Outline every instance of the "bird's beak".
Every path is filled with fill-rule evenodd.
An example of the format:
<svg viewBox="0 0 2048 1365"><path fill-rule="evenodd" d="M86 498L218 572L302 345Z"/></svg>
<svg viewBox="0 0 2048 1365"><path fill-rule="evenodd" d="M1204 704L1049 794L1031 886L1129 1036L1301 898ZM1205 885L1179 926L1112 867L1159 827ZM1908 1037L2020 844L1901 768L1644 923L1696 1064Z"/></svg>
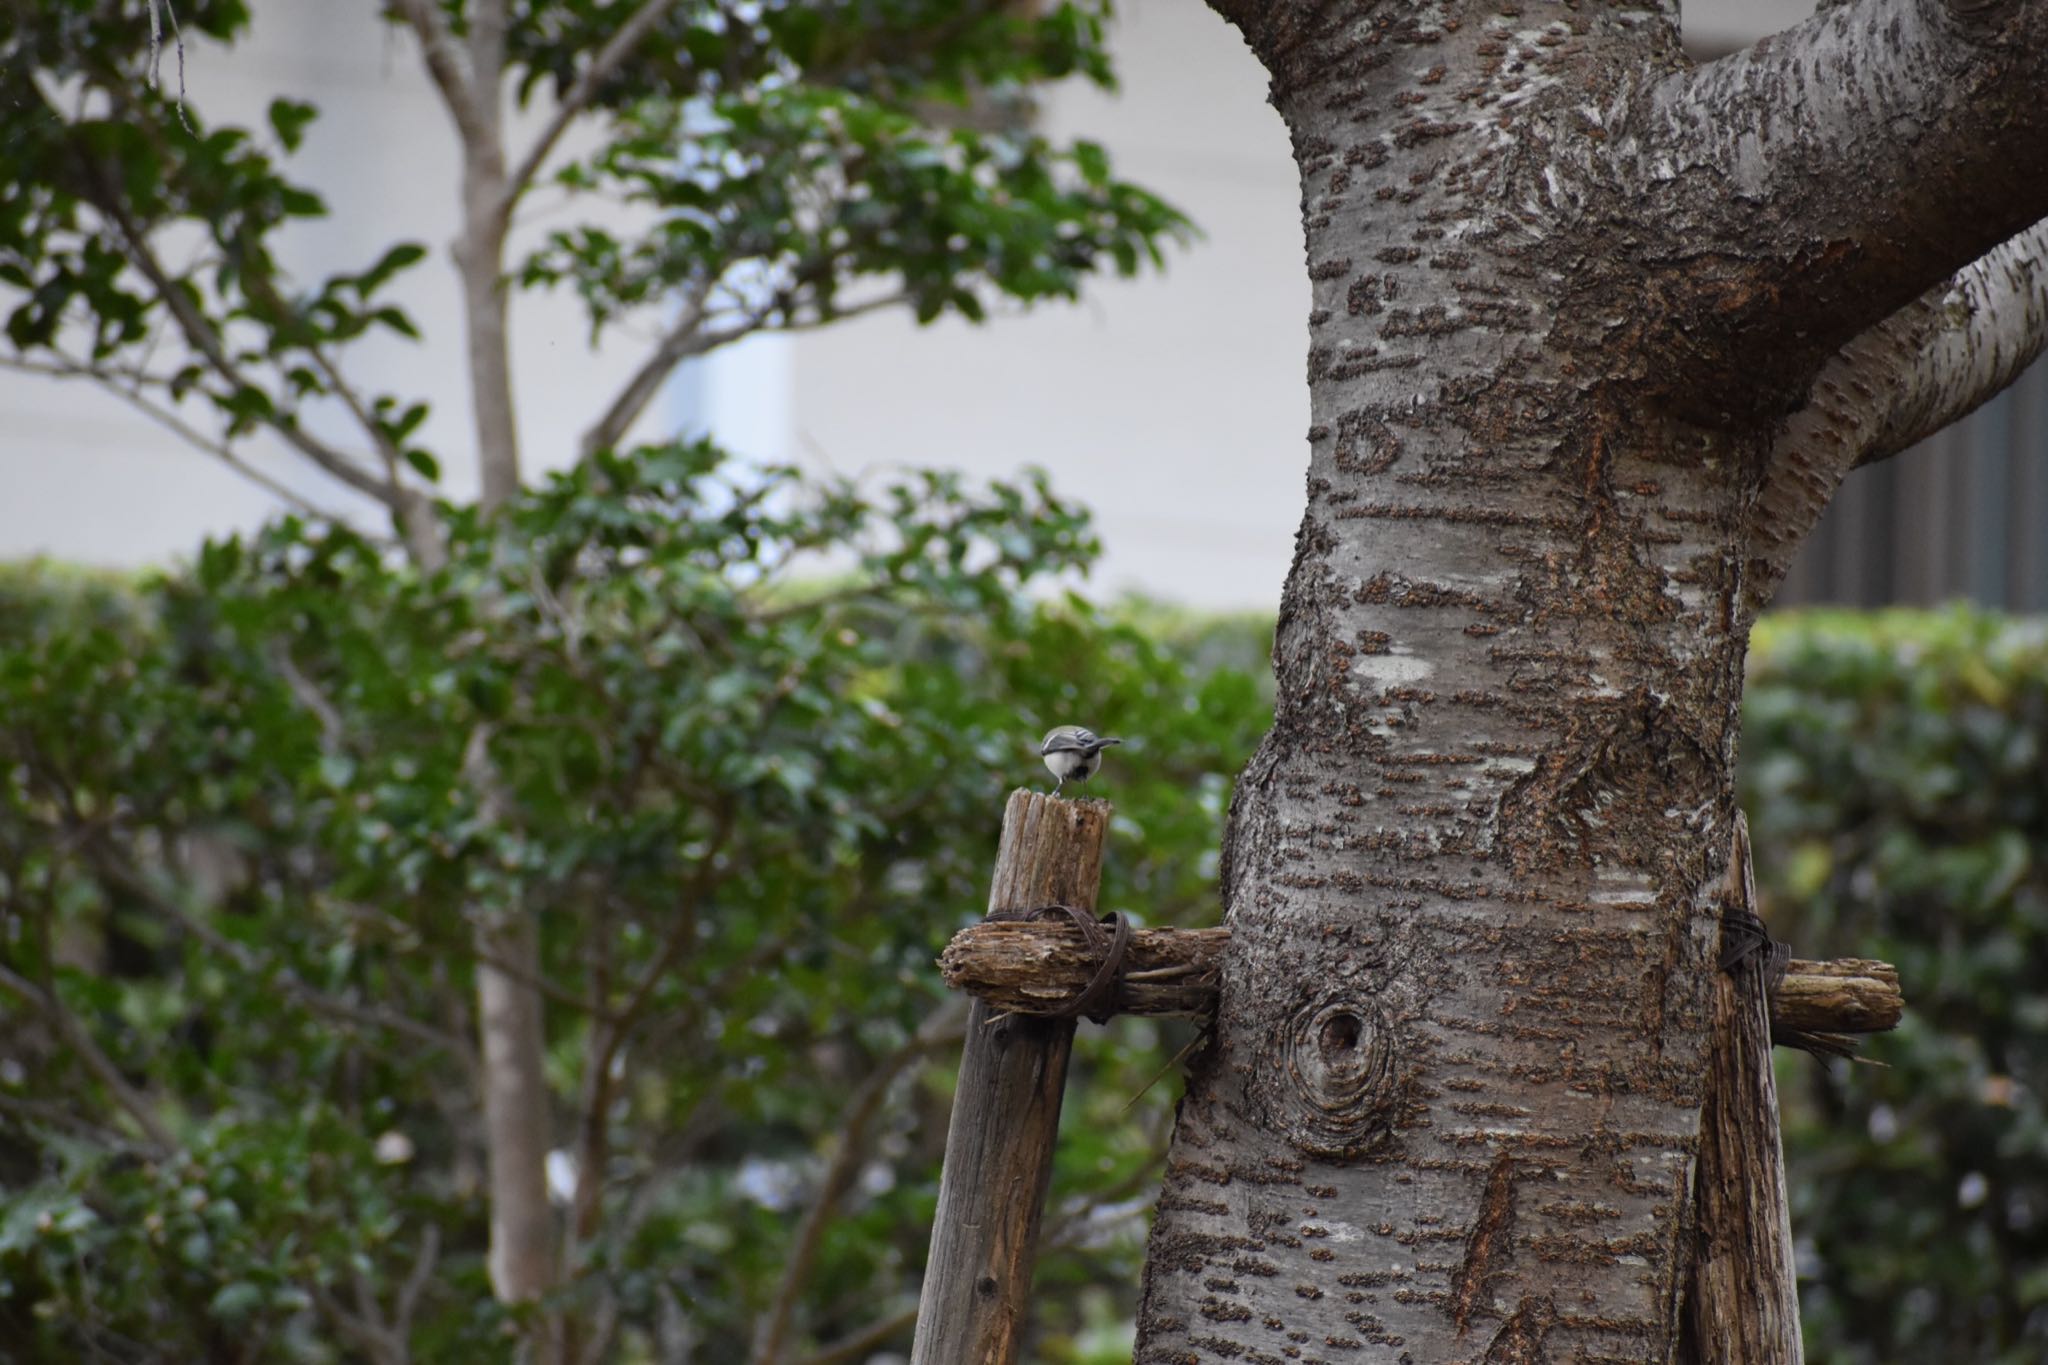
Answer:
<svg viewBox="0 0 2048 1365"><path fill-rule="evenodd" d="M1101 747L1106 747L1123 743L1123 740L1119 738L1104 738L1099 741Z"/></svg>

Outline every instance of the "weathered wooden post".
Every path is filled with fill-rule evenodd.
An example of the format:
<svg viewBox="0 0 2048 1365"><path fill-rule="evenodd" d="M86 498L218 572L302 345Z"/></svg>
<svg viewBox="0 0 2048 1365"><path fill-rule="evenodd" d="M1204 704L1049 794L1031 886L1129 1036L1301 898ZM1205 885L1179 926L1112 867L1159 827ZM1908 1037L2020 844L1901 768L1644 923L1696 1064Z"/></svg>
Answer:
<svg viewBox="0 0 2048 1365"><path fill-rule="evenodd" d="M912 1365L1010 1365L1018 1359L1075 1024L1071 1019L1000 1013L979 999L972 1004L944 1158L939 1196L912 1351ZM1112 807L1102 800L1070 801L1019 790L1007 802L989 902L990 915L1061 905L1092 911L1096 905L1102 852Z"/></svg>
<svg viewBox="0 0 2048 1365"><path fill-rule="evenodd" d="M1773 961L1768 943L1764 952L1746 957L1718 978L1714 1029L1695 1178L1697 1225L1691 1280L1680 1342L1680 1365L1799 1365L1803 1359L1794 1258L1772 1054L1771 994L1786 964ZM1723 899L1739 913L1755 914L1756 902L1746 821L1738 814Z"/></svg>

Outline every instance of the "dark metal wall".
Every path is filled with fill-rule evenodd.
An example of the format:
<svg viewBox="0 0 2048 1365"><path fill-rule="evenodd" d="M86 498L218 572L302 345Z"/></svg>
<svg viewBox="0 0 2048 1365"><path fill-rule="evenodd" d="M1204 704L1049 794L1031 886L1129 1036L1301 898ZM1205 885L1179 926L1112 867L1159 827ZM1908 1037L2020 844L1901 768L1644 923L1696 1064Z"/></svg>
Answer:
<svg viewBox="0 0 2048 1365"><path fill-rule="evenodd" d="M2048 612L2048 361L2032 367L2004 393L1963 421L1889 462L1852 473L1816 529L1777 596L1778 605L1833 604L1864 607L1898 604L1924 605L1959 599L2017 612Z"/></svg>

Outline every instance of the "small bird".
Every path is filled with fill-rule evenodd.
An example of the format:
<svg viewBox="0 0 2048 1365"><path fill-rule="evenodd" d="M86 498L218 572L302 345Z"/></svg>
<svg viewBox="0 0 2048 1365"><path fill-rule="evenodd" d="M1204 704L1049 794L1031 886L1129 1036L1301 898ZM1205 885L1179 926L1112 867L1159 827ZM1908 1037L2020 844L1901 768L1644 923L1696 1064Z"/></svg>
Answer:
<svg viewBox="0 0 2048 1365"><path fill-rule="evenodd" d="M1084 782L1099 770L1104 748L1123 743L1119 738L1102 738L1081 726L1063 725L1054 728L1045 735L1039 751L1048 769L1057 779L1052 795L1058 796L1066 780Z"/></svg>

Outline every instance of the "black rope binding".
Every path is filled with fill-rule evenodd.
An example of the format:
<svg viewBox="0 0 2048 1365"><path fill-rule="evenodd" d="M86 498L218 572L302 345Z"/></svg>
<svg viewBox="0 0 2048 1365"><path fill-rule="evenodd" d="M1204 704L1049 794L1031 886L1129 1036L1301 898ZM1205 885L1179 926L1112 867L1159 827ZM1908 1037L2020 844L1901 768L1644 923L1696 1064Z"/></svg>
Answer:
<svg viewBox="0 0 2048 1365"><path fill-rule="evenodd" d="M990 912L985 918L990 921L1032 921L1057 919L1064 915L1078 928L1089 951L1100 959L1091 980L1068 1002L1045 1016L1060 1019L1085 1018L1102 1025L1118 1013L1123 997L1125 961L1132 935L1130 920L1122 911L1110 911L1097 918L1092 912L1062 903L1032 909Z"/></svg>

